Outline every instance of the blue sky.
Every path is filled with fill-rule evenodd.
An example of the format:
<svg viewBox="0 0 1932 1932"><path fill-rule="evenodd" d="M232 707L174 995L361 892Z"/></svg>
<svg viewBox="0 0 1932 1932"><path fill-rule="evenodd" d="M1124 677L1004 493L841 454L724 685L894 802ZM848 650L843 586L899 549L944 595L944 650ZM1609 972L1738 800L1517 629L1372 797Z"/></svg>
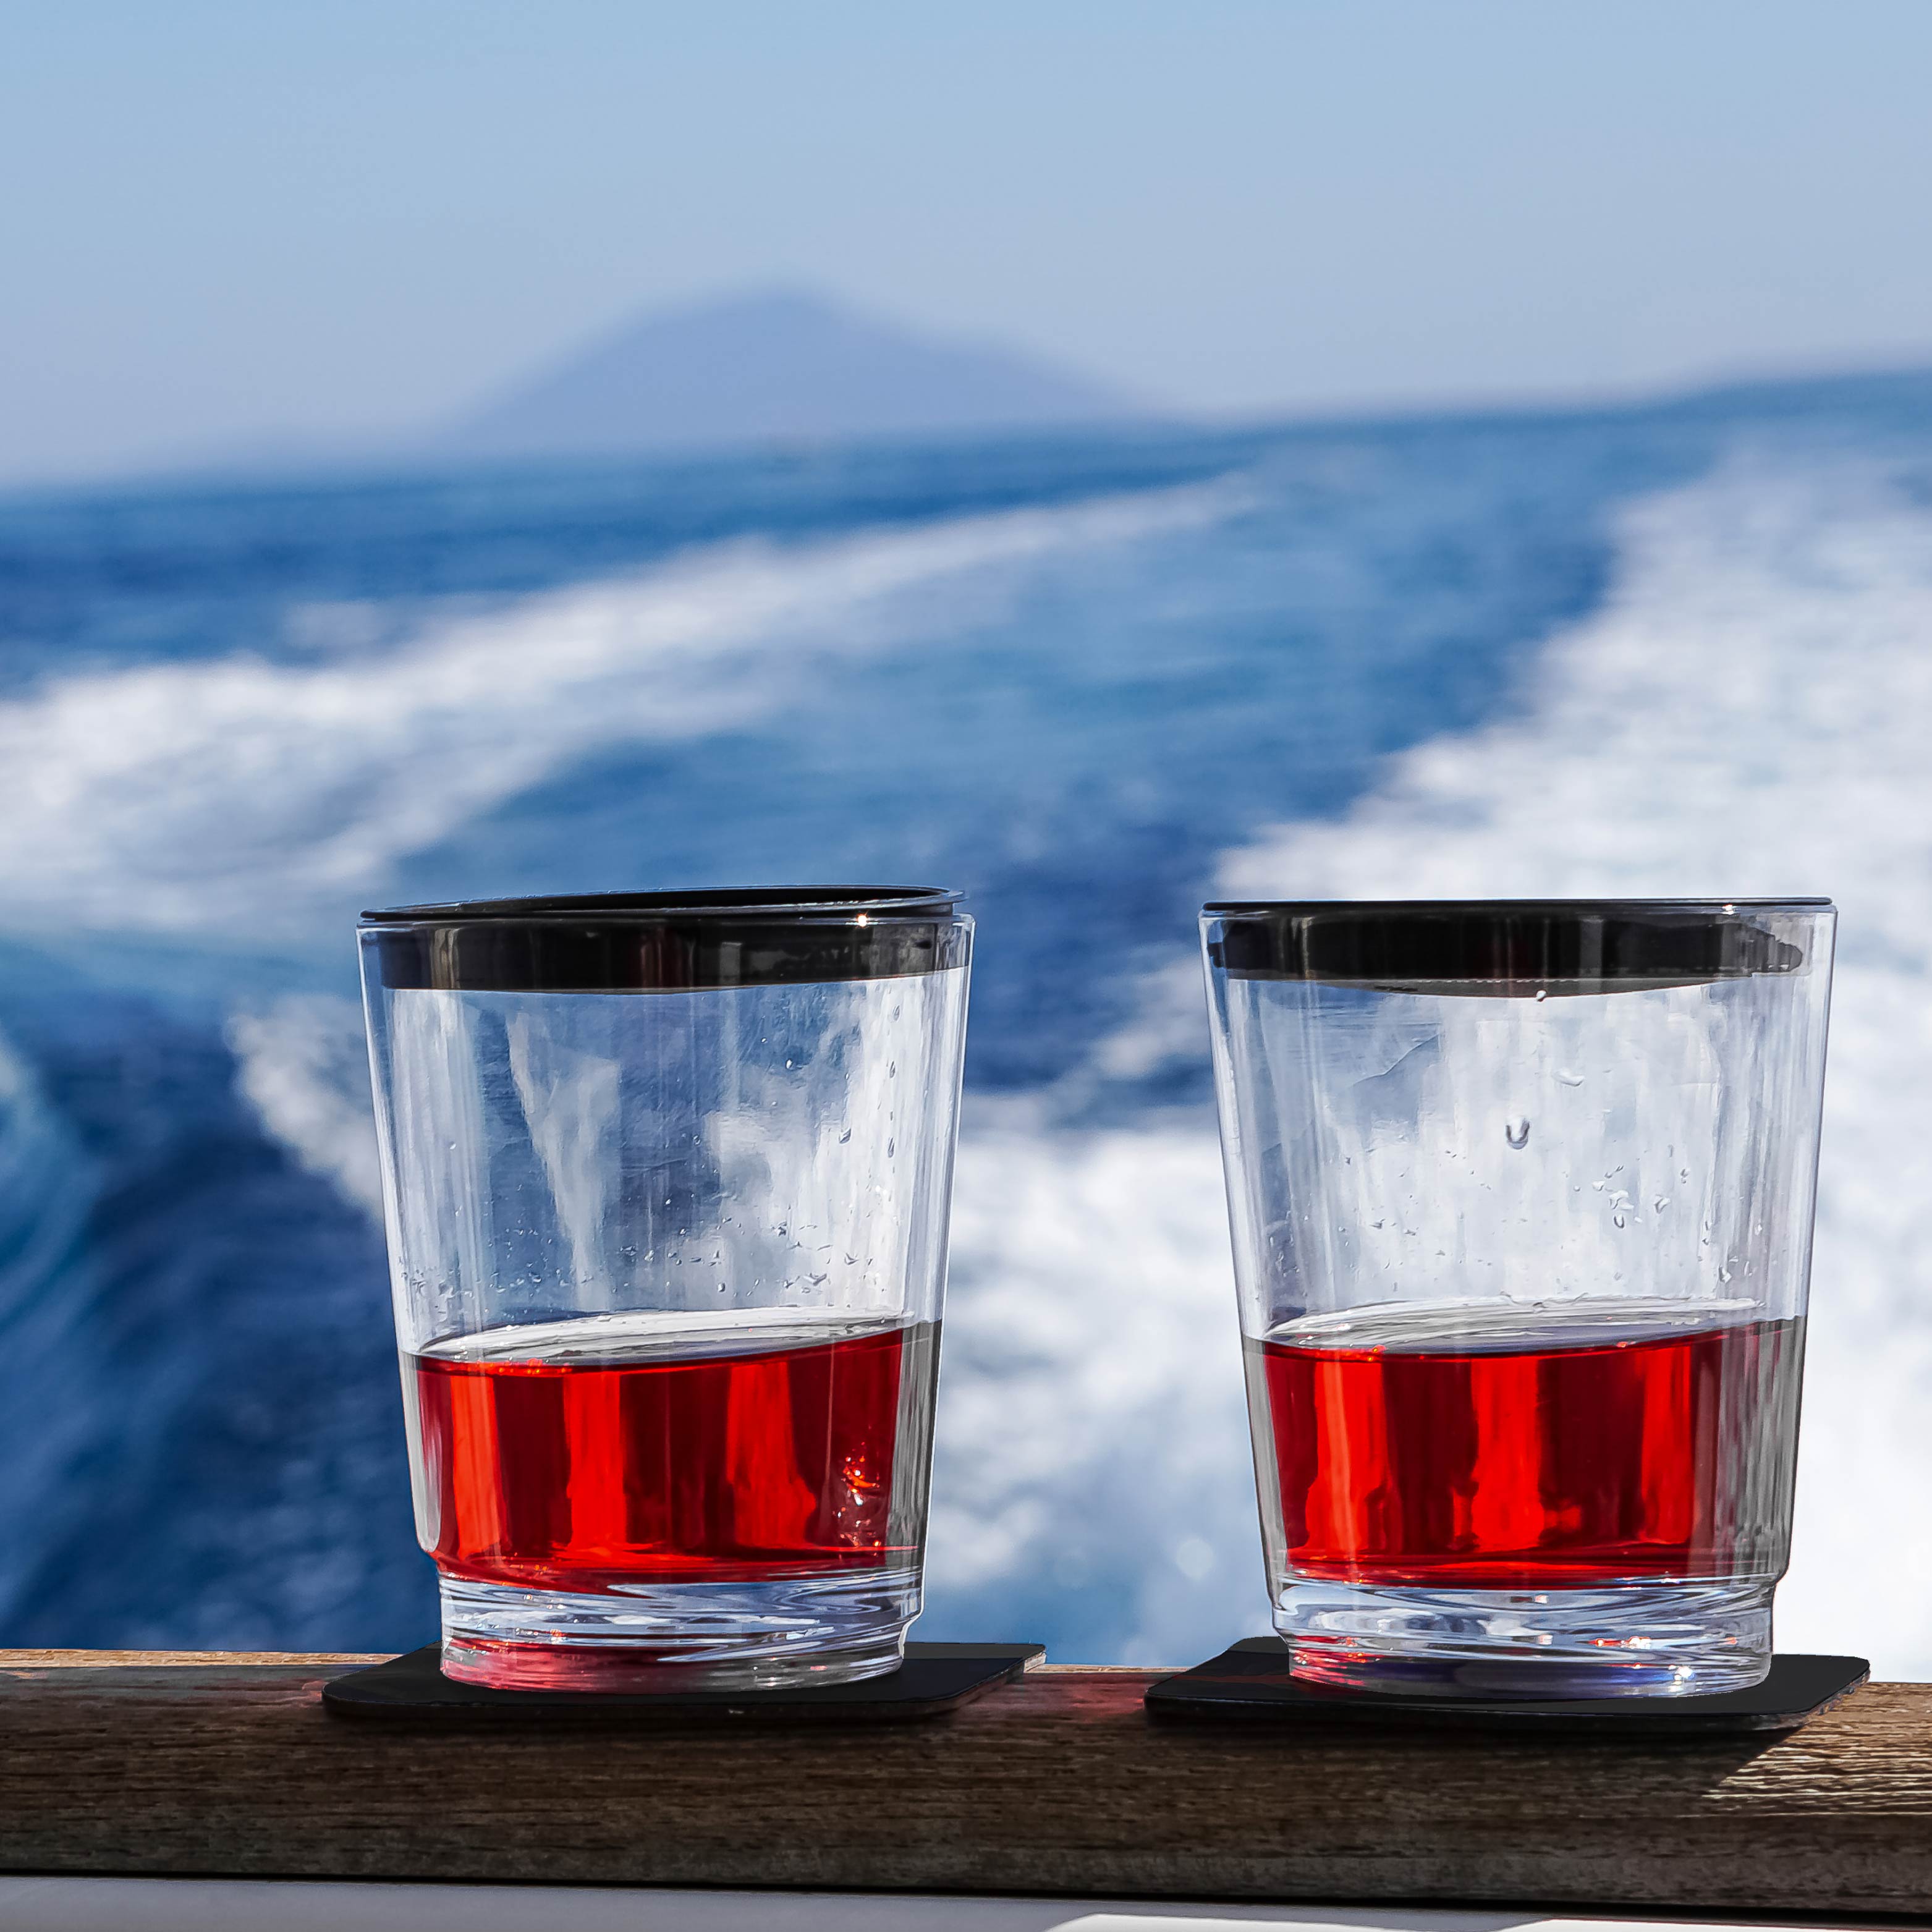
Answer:
<svg viewBox="0 0 1932 1932"><path fill-rule="evenodd" d="M1924 0L1623 0L1610 9L1495 0L1170 0L904 7L865 0L640 7L633 1L177 0L168 7L75 0L12 16L1 72L0 478L88 473L278 435L384 434L431 422L639 308L758 282L807 281L928 328L1008 338L1178 406L1239 413L1616 391L1744 370L1932 359L1932 117L1924 111L1932 14Z"/></svg>

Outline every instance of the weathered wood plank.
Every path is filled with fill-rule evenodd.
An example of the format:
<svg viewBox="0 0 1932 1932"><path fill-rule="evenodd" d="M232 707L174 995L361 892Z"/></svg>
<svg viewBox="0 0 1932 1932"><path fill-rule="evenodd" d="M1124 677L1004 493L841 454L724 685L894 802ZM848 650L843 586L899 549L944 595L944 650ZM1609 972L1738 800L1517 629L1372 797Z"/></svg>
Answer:
<svg viewBox="0 0 1932 1932"><path fill-rule="evenodd" d="M0 1652L0 1869L19 1871L542 1880L1324 1900L1405 1900L1844 1914L1932 1912L1932 1686L1872 1685L1784 1741L1588 1747L1476 1737L1208 1730L1148 1724L1138 1702L1149 1672L1043 1670L937 1724L886 1730L638 1735L402 1732L328 1719L316 1701L321 1683L353 1659Z"/></svg>

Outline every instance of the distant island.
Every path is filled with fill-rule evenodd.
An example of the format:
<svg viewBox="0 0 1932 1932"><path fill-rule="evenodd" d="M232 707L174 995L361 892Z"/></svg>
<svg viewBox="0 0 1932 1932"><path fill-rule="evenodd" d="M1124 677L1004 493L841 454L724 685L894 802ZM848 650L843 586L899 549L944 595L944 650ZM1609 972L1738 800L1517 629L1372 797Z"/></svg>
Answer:
<svg viewBox="0 0 1932 1932"><path fill-rule="evenodd" d="M774 290L737 296L640 318L535 376L516 382L430 440L434 453L483 458L607 454L699 447L1016 429L1149 419L1165 413L1143 400L999 345L944 339L874 319L807 292Z"/></svg>

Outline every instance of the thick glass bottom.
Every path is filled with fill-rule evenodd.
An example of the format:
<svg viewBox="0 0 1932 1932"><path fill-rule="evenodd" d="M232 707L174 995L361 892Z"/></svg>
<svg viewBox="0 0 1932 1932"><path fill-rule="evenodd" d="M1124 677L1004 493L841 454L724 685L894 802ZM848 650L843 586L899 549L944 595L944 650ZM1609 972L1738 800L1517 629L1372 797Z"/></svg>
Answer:
<svg viewBox="0 0 1932 1932"><path fill-rule="evenodd" d="M1640 1695L1701 1695L1747 1688L1762 1681L1771 1664L1772 1582L1634 1582L1582 1589L1520 1592L1291 1582L1281 1590L1274 1619L1277 1631L1294 1646L1293 1674L1310 1681L1360 1690L1555 1700Z"/></svg>
<svg viewBox="0 0 1932 1932"><path fill-rule="evenodd" d="M812 1577L627 1586L608 1592L580 1593L485 1583L446 1575L440 1577L443 1630L442 1670L454 1679L500 1688L647 1692L768 1689L853 1682L890 1672L902 1661L906 1628L922 1606L919 1570L894 1568Z"/></svg>

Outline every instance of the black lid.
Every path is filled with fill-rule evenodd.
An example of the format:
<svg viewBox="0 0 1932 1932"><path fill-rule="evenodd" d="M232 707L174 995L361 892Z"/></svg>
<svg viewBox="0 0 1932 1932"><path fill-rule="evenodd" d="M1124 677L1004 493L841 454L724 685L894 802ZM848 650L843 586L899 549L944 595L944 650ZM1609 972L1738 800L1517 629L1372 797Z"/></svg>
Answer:
<svg viewBox="0 0 1932 1932"><path fill-rule="evenodd" d="M372 953L383 986L478 991L654 992L868 979L931 972L966 963L970 938L955 918L958 893L938 887L815 886L603 894L422 905L364 912L361 921L365 952Z"/></svg>
<svg viewBox="0 0 1932 1932"><path fill-rule="evenodd" d="M1220 926L1208 945L1212 962L1234 977L1292 979L1395 991L1498 997L1572 994L1689 986L1766 974L1793 974L1806 964L1805 950L1786 935L1796 924L1832 912L1829 899L1760 900L1210 902L1202 915Z"/></svg>

